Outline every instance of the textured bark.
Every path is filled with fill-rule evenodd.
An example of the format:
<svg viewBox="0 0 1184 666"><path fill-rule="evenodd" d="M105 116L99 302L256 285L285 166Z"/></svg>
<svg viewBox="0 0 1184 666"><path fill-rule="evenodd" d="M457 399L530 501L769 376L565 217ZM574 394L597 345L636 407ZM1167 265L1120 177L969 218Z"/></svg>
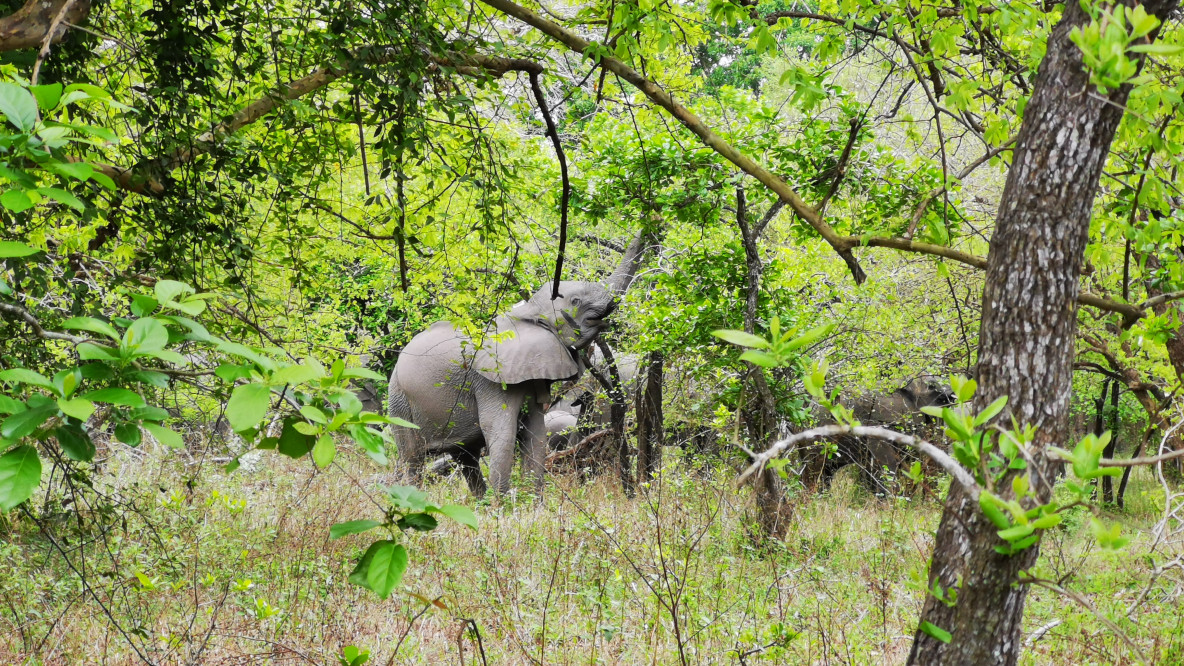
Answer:
<svg viewBox="0 0 1184 666"><path fill-rule="evenodd" d="M77 25L85 21L91 9L91 0L75 0L66 8L67 0L30 0L12 15L0 18L0 51L9 51L36 48L42 45L49 30L59 12L66 7L63 22ZM65 35L68 27L59 23L50 42L55 43Z"/></svg>
<svg viewBox="0 0 1184 666"><path fill-rule="evenodd" d="M1097 184L1129 91L1127 87L1112 92L1106 100L1088 93L1088 74L1083 69L1080 51L1069 39L1070 29L1089 20L1077 3L1066 3L1064 17L1053 30L1028 103L997 216L987 264L980 337L976 409L1003 395L1009 396L1008 409L1020 423L1038 427L1030 470L1037 499L1047 501L1059 465L1049 461L1044 450L1052 443L1061 443L1066 433L1073 360L1080 271ZM948 605L929 595L921 618L953 634L946 644L918 629L909 660L910 664L1016 664L1021 646L1021 625L1028 586L1015 584L1020 571L1032 567L1038 555L1038 544L1010 557L994 551L1001 543L992 524L957 486L948 495L937 535L930 570L930 586L957 590L956 604ZM1176 6L1176 0L1146 3L1145 8L1162 19Z"/></svg>
<svg viewBox="0 0 1184 666"><path fill-rule="evenodd" d="M663 440L662 382L663 378L664 358L661 352L656 351L649 353L644 389L637 394L636 416L637 420L637 478L640 483L653 477L660 468Z"/></svg>

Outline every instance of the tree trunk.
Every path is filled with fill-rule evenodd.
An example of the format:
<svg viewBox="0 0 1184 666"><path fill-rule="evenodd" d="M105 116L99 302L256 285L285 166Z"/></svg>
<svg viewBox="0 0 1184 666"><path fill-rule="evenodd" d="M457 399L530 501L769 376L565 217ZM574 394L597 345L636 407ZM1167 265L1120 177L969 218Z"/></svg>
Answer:
<svg viewBox="0 0 1184 666"><path fill-rule="evenodd" d="M1078 47L1069 38L1071 29L1089 20L1078 3L1066 3L1063 18L1051 33L1017 140L990 245L985 282L977 371L979 388L973 406L979 410L1000 396L1009 395L1008 410L1019 422L1037 427L1030 471L1037 500L1048 501L1061 464L1049 461L1044 449L1052 443L1062 444L1066 433L1076 325L1078 281L1097 184L1130 89L1127 85L1102 98L1091 89ZM994 526L955 484L946 499L930 567L930 588L957 589L956 600L951 606L931 595L926 598L921 619L951 633L948 644L917 628L909 664L1016 664L1021 644L1021 623L1028 586L1016 584L1019 572L1031 568L1038 557L1038 544L1011 556L994 550L1001 543ZM1178 0L1158 0L1143 6L1163 20Z"/></svg>
<svg viewBox="0 0 1184 666"><path fill-rule="evenodd" d="M650 352L646 368L646 376L644 389L638 393L636 409L637 431L637 478L639 483L652 478L660 467L663 442L662 386L664 358L660 351Z"/></svg>

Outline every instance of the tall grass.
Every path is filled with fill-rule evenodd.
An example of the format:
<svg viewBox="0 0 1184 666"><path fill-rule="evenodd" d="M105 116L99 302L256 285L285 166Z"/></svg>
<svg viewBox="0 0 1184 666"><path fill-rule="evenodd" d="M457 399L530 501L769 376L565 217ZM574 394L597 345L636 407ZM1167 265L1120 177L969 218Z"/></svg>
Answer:
<svg viewBox="0 0 1184 666"><path fill-rule="evenodd" d="M338 521L381 516L378 485L390 480L365 459L346 457L327 471L269 454L255 470L225 474L213 462L121 448L95 476L97 489L117 506L99 514L100 503L61 495L59 482L32 512L9 515L0 561L0 663L56 664L197 663L333 664L347 645L371 650L371 664L897 664L906 658L924 595L925 569L940 508L935 500L872 498L843 474L825 495L796 497L793 522L784 541L761 541L748 492L733 488L734 471L724 465L685 461L668 449L664 472L633 498L624 497L609 476L582 485L573 478L552 477L541 504L524 495L477 507L482 528L476 533L448 521L435 531L409 537L411 563L401 593L384 602L344 580L370 537L363 535L328 541L328 528ZM1165 574L1148 587L1153 564L1165 559L1145 554L1160 489L1138 475L1126 511L1118 516L1137 537L1124 553L1095 553L1083 511L1046 539L1037 576L1058 581L1080 600L1041 588L1033 589L1024 625L1031 644L1022 661L1028 664L1135 663L1136 649L1152 663L1183 663L1181 578ZM443 480L428 489L437 498L472 503L459 480Z"/></svg>

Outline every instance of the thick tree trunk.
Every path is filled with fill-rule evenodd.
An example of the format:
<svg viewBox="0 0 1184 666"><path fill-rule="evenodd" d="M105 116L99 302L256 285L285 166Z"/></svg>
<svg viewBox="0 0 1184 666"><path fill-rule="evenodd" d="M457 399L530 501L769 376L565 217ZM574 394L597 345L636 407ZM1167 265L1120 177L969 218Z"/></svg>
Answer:
<svg viewBox="0 0 1184 666"><path fill-rule="evenodd" d="M1089 20L1077 3L1066 3L1063 18L1050 35L1014 151L991 242L985 282L977 373L979 387L974 406L980 409L1003 394L1009 396L1008 410L1021 423L1038 427L1030 470L1037 499L1047 502L1060 467L1044 454L1048 444L1064 444L1070 393L1080 271L1097 184L1130 89L1124 86L1104 99L1091 90L1079 49L1068 39L1072 28ZM930 595L926 600L921 619L953 634L946 644L918 628L909 664L1016 664L1021 644L1021 623L1028 586L1015 584L1020 571L1031 568L1038 555L1038 544L1010 557L994 551L1001 542L992 523L984 518L977 506L955 484L947 498L937 534L930 570L930 588L957 589L956 601L951 606ZM1175 6L1176 0L1145 3L1146 10L1162 18Z"/></svg>
<svg viewBox="0 0 1184 666"><path fill-rule="evenodd" d="M662 383L663 377L664 358L661 352L655 351L649 354L646 366L645 384L643 390L638 393L636 409L638 450L637 457L637 478L639 483L652 478L660 467L663 441Z"/></svg>
<svg viewBox="0 0 1184 666"><path fill-rule="evenodd" d="M68 28L67 24L78 25L86 21L91 8L91 0L28 0L20 9L8 16L0 17L0 51L8 51L37 48L42 45L52 25L55 31L50 43L56 43L63 37ZM54 26L55 20L65 10L60 20Z"/></svg>

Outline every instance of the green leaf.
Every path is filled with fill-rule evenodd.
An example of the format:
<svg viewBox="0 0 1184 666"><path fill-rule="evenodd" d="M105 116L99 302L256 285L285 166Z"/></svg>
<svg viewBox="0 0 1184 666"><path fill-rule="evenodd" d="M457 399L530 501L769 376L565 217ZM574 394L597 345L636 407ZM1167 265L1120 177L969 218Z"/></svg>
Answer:
<svg viewBox="0 0 1184 666"><path fill-rule="evenodd" d="M312 452L314 463L320 468L324 469L332 462L336 454L336 446L333 437L327 433L319 437L313 447Z"/></svg>
<svg viewBox="0 0 1184 666"><path fill-rule="evenodd" d="M13 368L0 372L0 380L16 383L21 383L46 389L56 394L58 393L57 388L53 386L49 379L37 372L24 368Z"/></svg>
<svg viewBox="0 0 1184 666"><path fill-rule="evenodd" d="M476 531L478 527L477 519L473 511L469 507L458 505L445 505L438 508L439 513L449 517L459 523L467 526Z"/></svg>
<svg viewBox="0 0 1184 666"><path fill-rule="evenodd" d="M295 385L322 378L325 374L324 369L312 364L303 364L284 367L274 372L270 378L270 382L277 385Z"/></svg>
<svg viewBox="0 0 1184 666"><path fill-rule="evenodd" d="M920 625L920 630L924 633L941 642L947 644L951 641L952 637L951 633L927 621L922 621Z"/></svg>
<svg viewBox="0 0 1184 666"><path fill-rule="evenodd" d="M224 363L215 370L215 375L224 381L231 383L239 379L248 379L251 375L251 368L247 366L232 364L226 364Z"/></svg>
<svg viewBox="0 0 1184 666"><path fill-rule="evenodd" d="M413 486L394 485L386 488L389 498L393 504L406 511L413 512L421 512L425 510L427 506L427 496L424 492Z"/></svg>
<svg viewBox="0 0 1184 666"><path fill-rule="evenodd" d="M1007 529L999 530L997 535L1002 539L1008 541L1014 541L1029 536L1035 531L1035 527L1030 524L1016 525Z"/></svg>
<svg viewBox="0 0 1184 666"><path fill-rule="evenodd" d="M141 354L162 350L168 344L168 329L159 321L150 317L143 317L135 321L124 334L121 348L128 351L132 351Z"/></svg>
<svg viewBox="0 0 1184 666"><path fill-rule="evenodd" d="M145 401L142 396L128 389L120 387L111 387L90 392L81 396L93 402L100 402L136 408L143 407L146 405Z"/></svg>
<svg viewBox="0 0 1184 666"><path fill-rule="evenodd" d="M362 533L383 525L381 522L367 519L361 520L354 520L336 524L330 527L330 540L334 540L349 535Z"/></svg>
<svg viewBox="0 0 1184 666"><path fill-rule="evenodd" d="M320 424L327 424L328 420L325 414L321 410L314 406L310 405L305 405L300 408L300 413L310 421Z"/></svg>
<svg viewBox="0 0 1184 666"><path fill-rule="evenodd" d="M0 394L0 414L13 414L24 411L28 408L24 403L8 396Z"/></svg>
<svg viewBox="0 0 1184 666"><path fill-rule="evenodd" d="M408 555L405 547L389 540L378 542L372 545L366 555L370 557L369 565L366 573L367 587L376 593L381 599L386 599L400 583L408 563Z"/></svg>
<svg viewBox="0 0 1184 666"><path fill-rule="evenodd" d="M265 417L270 405L270 392L267 386L260 384L246 384L235 387L226 406L226 416L235 432L240 432L256 425Z"/></svg>
<svg viewBox="0 0 1184 666"><path fill-rule="evenodd" d="M38 110L36 100L28 90L12 83L6 82L0 82L0 113L4 114L12 124L20 130L26 132L32 129L36 123Z"/></svg>
<svg viewBox="0 0 1184 666"><path fill-rule="evenodd" d="M277 445L277 450L282 454L295 459L300 458L309 453L316 441L314 437L300 433L295 425L307 423L293 418L287 418L284 423Z"/></svg>
<svg viewBox="0 0 1184 666"><path fill-rule="evenodd" d="M1008 396L1001 396L986 407L975 417L974 422L975 427L980 426L996 416L1001 412L1008 402Z"/></svg>
<svg viewBox="0 0 1184 666"><path fill-rule="evenodd" d="M67 330L81 330L98 333L106 336L118 342L121 337L118 331L110 324L97 318L89 317L73 317L62 322L61 327Z"/></svg>
<svg viewBox="0 0 1184 666"><path fill-rule="evenodd" d="M747 361L764 368L774 368L780 365L778 358L766 352L757 350L748 350L741 354L740 360Z"/></svg>
<svg viewBox="0 0 1184 666"><path fill-rule="evenodd" d="M84 422L93 414L96 408L92 401L83 398L63 399L59 398L57 402L59 407L63 413Z"/></svg>
<svg viewBox="0 0 1184 666"><path fill-rule="evenodd" d="M57 413L57 404L53 404L25 410L14 414L6 418L0 425L0 437L12 440L20 439L31 434L46 421Z"/></svg>
<svg viewBox="0 0 1184 666"><path fill-rule="evenodd" d="M57 202L70 207L80 212L86 211L86 204L68 191L59 188L47 187L42 187L35 190L43 195Z"/></svg>
<svg viewBox="0 0 1184 666"><path fill-rule="evenodd" d="M803 347L807 347L828 336L835 328L835 324L828 324L810 330L787 343L782 351L788 353Z"/></svg>
<svg viewBox="0 0 1184 666"><path fill-rule="evenodd" d="M137 423L125 422L115 426L114 433L116 439L123 443L133 447L138 447L142 440L142 433Z"/></svg>
<svg viewBox="0 0 1184 666"><path fill-rule="evenodd" d="M178 296L182 294L192 294L196 291L187 284L178 281L170 280L159 280L154 287L154 291L156 298L159 302L164 302L175 301Z"/></svg>
<svg viewBox="0 0 1184 666"><path fill-rule="evenodd" d="M434 529L438 526L438 522L434 517L427 513L412 513L405 516L396 522L396 525L402 529L412 529L420 531L430 531Z"/></svg>
<svg viewBox="0 0 1184 666"><path fill-rule="evenodd" d="M0 456L0 510L9 511L29 498L39 485L42 469L41 462L35 448L26 444L15 448Z"/></svg>
<svg viewBox="0 0 1184 666"><path fill-rule="evenodd" d="M98 360L102 361L115 360L121 360L117 350L103 346L90 343L81 343L76 348L80 359L85 360Z"/></svg>
<svg viewBox="0 0 1184 666"><path fill-rule="evenodd" d="M713 330L712 335L734 345L761 349L769 348L769 342L763 338L743 331L735 330L723 329L714 331Z"/></svg>
<svg viewBox="0 0 1184 666"><path fill-rule="evenodd" d="M11 241L0 241L0 259L9 258L19 258L32 255L41 251L31 247L22 243Z"/></svg>
<svg viewBox="0 0 1184 666"><path fill-rule="evenodd" d="M1169 56L1184 53L1184 46L1157 42L1149 44L1140 44L1129 46L1127 50L1133 52Z"/></svg>
<svg viewBox="0 0 1184 666"><path fill-rule="evenodd" d="M131 311L137 317L146 317L154 312L159 304L156 299L146 295L137 293L131 293L132 302Z"/></svg>
<svg viewBox="0 0 1184 666"><path fill-rule="evenodd" d="M378 373L368 369L359 367L357 368L345 368L341 373L340 377L351 378L360 378L369 379L377 381L383 381L387 378Z"/></svg>
<svg viewBox="0 0 1184 666"><path fill-rule="evenodd" d="M57 106L61 98L63 87L62 83L54 83L50 84L29 86L29 90L33 95L39 108L43 110L51 110Z"/></svg>
<svg viewBox="0 0 1184 666"><path fill-rule="evenodd" d="M168 428L153 422L143 422L141 425L143 429L147 431L160 443L175 449L184 448L184 442L180 434Z"/></svg>
<svg viewBox="0 0 1184 666"><path fill-rule="evenodd" d="M70 459L81 462L88 462L94 459L96 448L89 436L81 427L71 424L67 424L59 427L54 431L54 435L64 454Z"/></svg>
<svg viewBox="0 0 1184 666"><path fill-rule="evenodd" d="M0 205L14 213L19 213L32 208L34 204L32 200L24 190L18 189L10 189L0 194Z"/></svg>

